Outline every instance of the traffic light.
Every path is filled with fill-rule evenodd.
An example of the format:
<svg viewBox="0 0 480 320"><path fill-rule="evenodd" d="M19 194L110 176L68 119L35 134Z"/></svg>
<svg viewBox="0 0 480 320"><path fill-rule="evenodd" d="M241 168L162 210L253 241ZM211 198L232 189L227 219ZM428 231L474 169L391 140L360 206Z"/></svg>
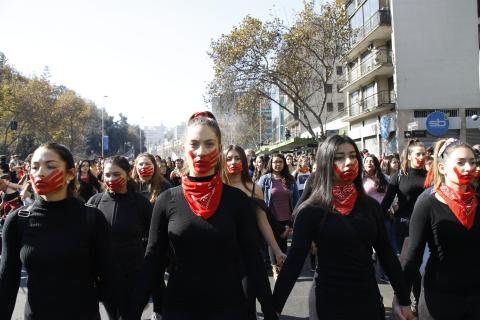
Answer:
<svg viewBox="0 0 480 320"><path fill-rule="evenodd" d="M285 131L285 137L287 140L290 139L291 135L290 129L286 128Z"/></svg>

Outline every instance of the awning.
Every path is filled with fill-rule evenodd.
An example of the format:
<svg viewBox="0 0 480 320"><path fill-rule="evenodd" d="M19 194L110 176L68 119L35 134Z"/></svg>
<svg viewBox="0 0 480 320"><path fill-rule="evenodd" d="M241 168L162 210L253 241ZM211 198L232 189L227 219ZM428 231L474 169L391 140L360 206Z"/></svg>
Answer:
<svg viewBox="0 0 480 320"><path fill-rule="evenodd" d="M299 149L307 147L315 147L318 145L318 141L314 138L305 138L295 137L279 143L278 144L263 146L255 153L260 154L269 154L277 152L287 152L285 151L293 152Z"/></svg>

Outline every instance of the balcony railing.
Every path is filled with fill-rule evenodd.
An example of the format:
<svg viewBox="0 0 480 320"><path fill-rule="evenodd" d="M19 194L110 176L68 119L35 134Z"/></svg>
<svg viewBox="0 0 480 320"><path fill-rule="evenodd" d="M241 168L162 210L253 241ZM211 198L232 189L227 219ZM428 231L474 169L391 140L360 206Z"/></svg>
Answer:
<svg viewBox="0 0 480 320"><path fill-rule="evenodd" d="M372 51L372 54L358 65L351 69L346 71L345 78L345 86L357 80L373 70L374 69L379 66L392 63L392 51L387 50L383 49L379 49L381 50Z"/></svg>
<svg viewBox="0 0 480 320"><path fill-rule="evenodd" d="M351 102L350 109L350 116L354 116L360 114L364 112L371 111L387 104L395 104L396 100L394 92L388 91L381 91L371 95L364 98L364 99Z"/></svg>
<svg viewBox="0 0 480 320"><path fill-rule="evenodd" d="M370 32L380 26L387 25L391 25L391 16L389 10L382 9L374 13L362 26L358 28L353 31L354 36L350 39L350 48L367 36Z"/></svg>

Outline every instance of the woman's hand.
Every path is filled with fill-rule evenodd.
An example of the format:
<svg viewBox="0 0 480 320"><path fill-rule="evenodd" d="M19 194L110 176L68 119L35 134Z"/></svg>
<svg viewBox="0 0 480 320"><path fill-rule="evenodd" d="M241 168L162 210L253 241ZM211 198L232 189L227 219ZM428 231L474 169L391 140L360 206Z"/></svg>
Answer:
<svg viewBox="0 0 480 320"><path fill-rule="evenodd" d="M392 308L393 318L397 320L413 320L417 319L410 307L411 306L402 306L400 305L396 296L394 296L392 303Z"/></svg>
<svg viewBox="0 0 480 320"><path fill-rule="evenodd" d="M280 267L281 267L286 259L287 255L280 251L275 254L276 260L276 264Z"/></svg>

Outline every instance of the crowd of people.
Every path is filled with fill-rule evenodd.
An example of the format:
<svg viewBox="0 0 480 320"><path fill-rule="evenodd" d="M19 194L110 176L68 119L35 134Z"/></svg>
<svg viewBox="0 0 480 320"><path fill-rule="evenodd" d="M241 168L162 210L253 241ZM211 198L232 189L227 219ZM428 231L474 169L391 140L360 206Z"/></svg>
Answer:
<svg viewBox="0 0 480 320"><path fill-rule="evenodd" d="M155 308L152 318L168 320L255 320L258 299L265 319L278 319L308 256L315 275L312 288L314 303L310 319L385 319L385 309L377 283L390 283L394 291L393 314L396 319L480 319L480 257L476 253L480 245L479 205L480 148L452 138L439 140L433 148L426 148L421 141L411 140L400 155L377 157L366 150L360 151L354 141L346 136L334 135L319 144L316 154L284 154L258 155L237 145L222 146L222 135L214 115L207 111L192 114L187 124L184 159L164 159L144 152L131 161L120 156L92 161L75 161L67 147L54 143L42 144L22 162L18 156L0 157L2 175L0 180L2 240L0 272L0 319L10 319L14 310L22 266L28 274L28 296L24 311L25 319L67 319L98 320L101 300L110 319L139 319L151 297ZM270 269L276 281L272 292L268 278Z"/></svg>

